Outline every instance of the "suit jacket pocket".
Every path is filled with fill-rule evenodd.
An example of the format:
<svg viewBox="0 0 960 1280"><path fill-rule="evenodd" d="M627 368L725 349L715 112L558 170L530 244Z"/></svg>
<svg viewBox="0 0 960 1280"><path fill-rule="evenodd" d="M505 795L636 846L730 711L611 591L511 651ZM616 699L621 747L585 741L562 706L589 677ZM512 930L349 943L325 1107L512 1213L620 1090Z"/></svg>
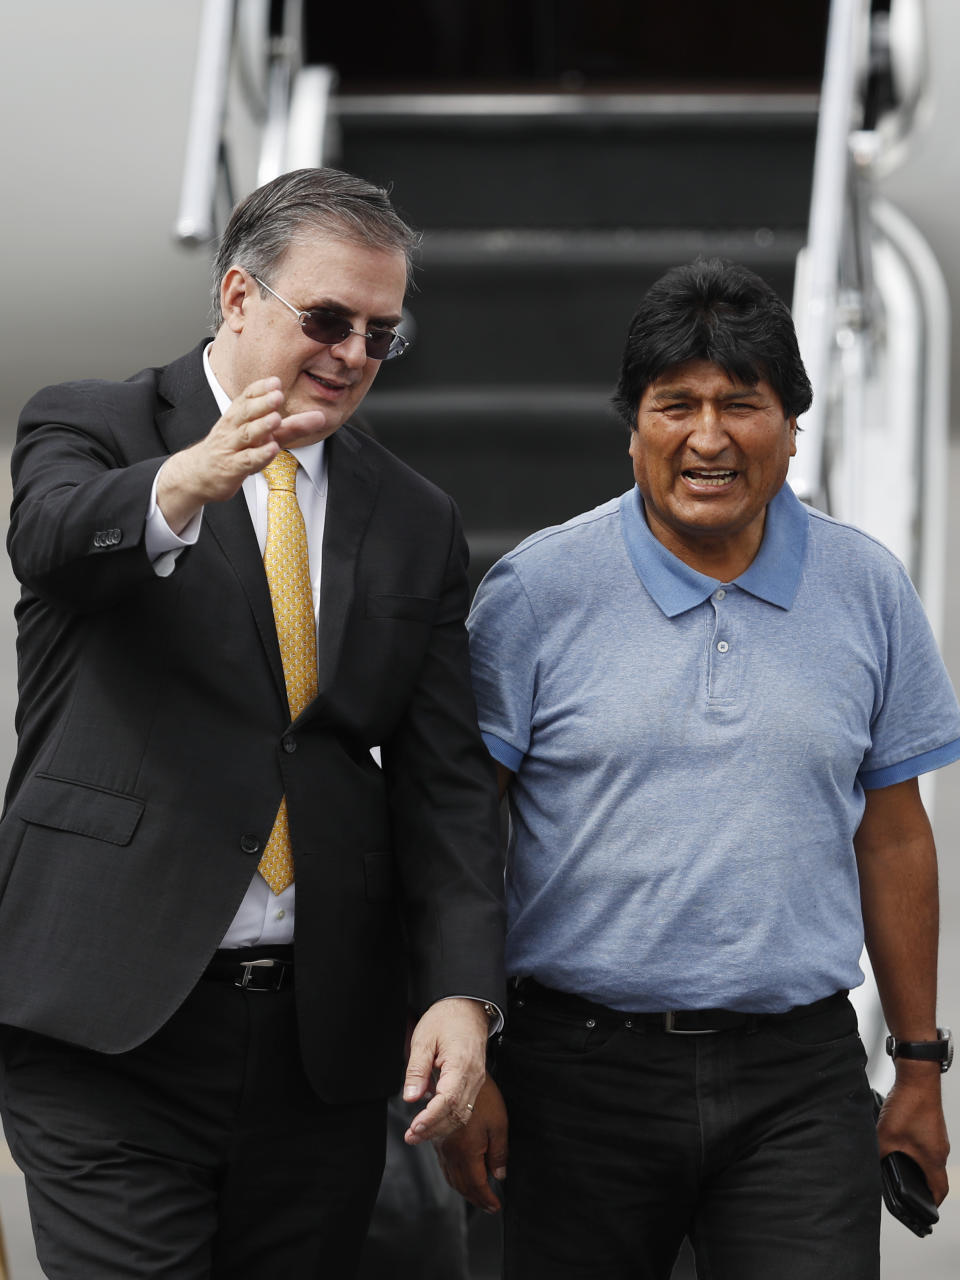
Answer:
<svg viewBox="0 0 960 1280"><path fill-rule="evenodd" d="M380 594L370 593L367 598L366 617L372 618L404 620L431 624L435 618L439 602L436 598L414 596L395 594Z"/></svg>
<svg viewBox="0 0 960 1280"><path fill-rule="evenodd" d="M390 901L396 896L396 874L393 854L386 852L375 852L364 855L365 894L368 901Z"/></svg>
<svg viewBox="0 0 960 1280"><path fill-rule="evenodd" d="M118 845L125 845L130 842L144 810L144 802L136 797L114 792L85 783L40 774L34 776L25 786L13 806L14 812L27 822L95 838Z"/></svg>

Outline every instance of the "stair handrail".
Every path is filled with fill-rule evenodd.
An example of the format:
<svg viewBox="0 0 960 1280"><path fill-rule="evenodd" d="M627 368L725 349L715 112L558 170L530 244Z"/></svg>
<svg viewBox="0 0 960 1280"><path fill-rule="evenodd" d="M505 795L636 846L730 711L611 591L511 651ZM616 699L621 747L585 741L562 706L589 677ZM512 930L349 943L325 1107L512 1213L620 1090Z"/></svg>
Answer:
<svg viewBox="0 0 960 1280"><path fill-rule="evenodd" d="M827 416L836 334L850 319L844 312L851 302L859 312L858 324L869 327L873 302L871 269L870 212L874 181L902 160L908 139L928 111L926 42L922 0L832 0L829 17L807 243L797 262L793 306L800 347L814 390L814 402L802 421L797 456L791 469L791 484L803 499L829 510ZM876 113L869 110L868 95L877 72L893 81L894 101Z"/></svg>
<svg viewBox="0 0 960 1280"><path fill-rule="evenodd" d="M293 85L302 63L303 0L285 0L282 12L282 28L268 40L267 109L261 141L260 154L255 185L260 186L285 172Z"/></svg>
<svg viewBox="0 0 960 1280"><path fill-rule="evenodd" d="M174 230L176 240L190 248L213 242L221 229L217 224L218 189L222 178L228 204L233 204L228 136L230 121L236 108L241 105L260 136L254 185L261 185L289 169L325 163L335 142L335 123L331 102L337 78L331 67L303 66L303 0L284 0L279 8L262 0L203 0L201 15L181 194Z"/></svg>
<svg viewBox="0 0 960 1280"><path fill-rule="evenodd" d="M801 420L802 434L790 474L791 485L802 499L822 507L827 503L824 465L827 387L836 322L845 215L847 211L851 168L849 144L858 98L858 81L866 50L865 23L869 14L869 0L833 0L830 9L817 136L807 245L797 266L793 310L801 354L814 389L814 402Z"/></svg>
<svg viewBox="0 0 960 1280"><path fill-rule="evenodd" d="M904 214L878 195L875 182L903 156L907 138L925 114L925 55L921 0L832 0L807 245L798 258L793 310L802 354L814 388L814 404L804 418L789 482L802 498L887 540L894 529L907 530L900 553L919 591L935 634L941 635L944 605L949 357L949 304L941 269L922 236ZM870 460L870 442L889 438L893 427L910 431L910 472L893 485L902 508L872 507L854 483ZM874 1084L885 1090L892 1083L892 1067L882 1048L886 1030L873 973L866 956L860 961L868 980L852 994ZM893 385L904 391L912 405L905 419L883 417L882 391ZM933 774L920 779L928 814L933 812ZM902 346L902 334L909 333L909 349ZM886 94L876 93L878 75ZM901 278L894 288L891 273Z"/></svg>
<svg viewBox="0 0 960 1280"><path fill-rule="evenodd" d="M184 171L178 212L175 225L175 236L183 244L193 246L209 243L214 237L214 211L218 168L220 158L234 24L234 0L203 0L189 121Z"/></svg>
<svg viewBox="0 0 960 1280"><path fill-rule="evenodd" d="M925 0L883 0L890 9L873 12L870 25L869 48L870 67L879 75L880 83L865 104L865 127L869 132L869 141L864 140L870 152L869 165L874 179L890 172L902 159L911 136L931 113L929 65L924 6ZM891 94L891 100L883 101L881 95L883 88Z"/></svg>

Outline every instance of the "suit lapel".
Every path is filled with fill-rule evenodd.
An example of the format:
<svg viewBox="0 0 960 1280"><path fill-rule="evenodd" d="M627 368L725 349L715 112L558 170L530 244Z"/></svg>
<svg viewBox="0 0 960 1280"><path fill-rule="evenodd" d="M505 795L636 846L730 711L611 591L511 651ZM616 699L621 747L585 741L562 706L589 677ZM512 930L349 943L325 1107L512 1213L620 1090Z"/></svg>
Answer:
<svg viewBox="0 0 960 1280"><path fill-rule="evenodd" d="M357 563L364 534L373 510L379 483L379 473L367 456L358 439L348 428L342 428L327 440L328 492L324 534L318 641L318 687L320 698L330 688L338 665L349 611L354 602Z"/></svg>
<svg viewBox="0 0 960 1280"><path fill-rule="evenodd" d="M250 605L259 634L281 696L286 699L285 684L271 601L256 536L242 490L227 502L207 504L203 516L204 526L216 541L240 583ZM203 369L201 346L164 368L157 388L166 405L157 412L157 427L169 451L173 453L189 446L205 436L218 417L218 409Z"/></svg>
<svg viewBox="0 0 960 1280"><path fill-rule="evenodd" d="M171 454L196 442L206 435L219 415L216 402L203 370L202 355L206 340L191 352L168 365L161 372L158 384L158 392L161 402L156 418L158 429Z"/></svg>
<svg viewBox="0 0 960 1280"><path fill-rule="evenodd" d="M261 554L245 498L242 492L238 493L227 502L211 503L205 508L204 521L240 582L249 604L280 694L286 701L286 687L274 615Z"/></svg>

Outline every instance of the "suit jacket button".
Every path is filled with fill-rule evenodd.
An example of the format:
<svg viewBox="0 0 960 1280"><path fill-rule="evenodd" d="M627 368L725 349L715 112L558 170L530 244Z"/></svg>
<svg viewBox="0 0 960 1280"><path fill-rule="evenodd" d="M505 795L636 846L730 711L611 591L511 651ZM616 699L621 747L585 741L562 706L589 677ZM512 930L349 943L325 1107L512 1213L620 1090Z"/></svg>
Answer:
<svg viewBox="0 0 960 1280"><path fill-rule="evenodd" d="M242 835L240 842L241 849L245 854L254 854L260 851L260 843L257 838L251 835Z"/></svg>
<svg viewBox="0 0 960 1280"><path fill-rule="evenodd" d="M292 735L286 735L282 740L282 746L284 751L288 753L294 753L297 749L297 743L295 737Z"/></svg>

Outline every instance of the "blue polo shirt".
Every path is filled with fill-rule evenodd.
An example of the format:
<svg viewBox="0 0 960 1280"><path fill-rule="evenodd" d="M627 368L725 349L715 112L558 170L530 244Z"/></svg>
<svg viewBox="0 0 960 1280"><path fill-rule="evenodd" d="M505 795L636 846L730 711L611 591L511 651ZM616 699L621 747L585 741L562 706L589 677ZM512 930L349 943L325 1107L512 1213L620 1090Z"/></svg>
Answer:
<svg viewBox="0 0 960 1280"><path fill-rule="evenodd" d="M723 584L686 566L649 533L638 489L527 540L497 563L481 583L468 624L481 731L494 758L514 771L507 873L508 971L625 1011L714 1007L775 1012L859 985L863 936L853 838L864 809L864 790L891 785L960 758L960 709L918 598L901 563L871 536L805 507L786 485L769 505L761 551L735 581Z"/></svg>

